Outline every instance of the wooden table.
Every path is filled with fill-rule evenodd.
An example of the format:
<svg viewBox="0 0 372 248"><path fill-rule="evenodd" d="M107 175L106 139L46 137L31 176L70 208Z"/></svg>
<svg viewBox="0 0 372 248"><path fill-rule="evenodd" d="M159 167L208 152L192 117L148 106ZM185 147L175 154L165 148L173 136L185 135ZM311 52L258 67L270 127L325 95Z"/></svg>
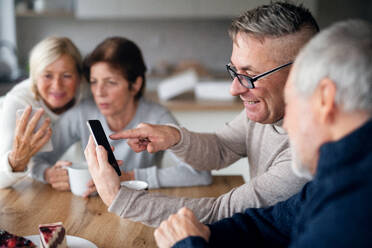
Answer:
<svg viewBox="0 0 372 248"><path fill-rule="evenodd" d="M87 199L73 195L71 192L60 192L53 190L50 186L28 179L26 179L16 184L12 188L0 190L0 228L4 229L12 233L23 236L38 234L38 224L62 221L67 231L67 234L84 238L93 242L99 247L157 247L153 235L154 228L149 227L142 224L123 219L107 211L107 208L99 197L92 197ZM176 188L170 188L151 190L151 192L159 192L170 195L192 197L213 197L218 196L244 183L242 176L213 176L213 185L207 186Z"/></svg>

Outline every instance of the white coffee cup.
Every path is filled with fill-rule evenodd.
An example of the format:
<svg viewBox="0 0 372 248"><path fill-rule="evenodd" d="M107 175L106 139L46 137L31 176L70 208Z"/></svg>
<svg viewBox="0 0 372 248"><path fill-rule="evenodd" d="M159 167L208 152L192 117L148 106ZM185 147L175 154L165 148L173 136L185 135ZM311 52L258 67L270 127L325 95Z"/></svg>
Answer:
<svg viewBox="0 0 372 248"><path fill-rule="evenodd" d="M88 190L88 182L92 179L86 163L74 163L70 166L66 166L67 170L68 170L70 187L71 188L71 192L76 195L81 196Z"/></svg>
<svg viewBox="0 0 372 248"><path fill-rule="evenodd" d="M124 181L120 183L121 186L125 186L125 187L136 190L148 190L148 183L144 181L136 180L131 180L129 181Z"/></svg>

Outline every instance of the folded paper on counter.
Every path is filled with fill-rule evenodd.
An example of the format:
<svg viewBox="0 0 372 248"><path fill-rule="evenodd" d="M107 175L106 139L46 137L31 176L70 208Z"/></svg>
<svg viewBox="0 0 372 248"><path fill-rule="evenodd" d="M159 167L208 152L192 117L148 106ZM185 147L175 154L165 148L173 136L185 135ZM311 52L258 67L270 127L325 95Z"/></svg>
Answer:
<svg viewBox="0 0 372 248"><path fill-rule="evenodd" d="M185 92L193 90L198 81L198 77L195 71L193 70L188 70L186 71L173 76L166 79L160 83L157 90L159 99L165 101L177 96Z"/></svg>
<svg viewBox="0 0 372 248"><path fill-rule="evenodd" d="M235 97L230 94L230 91L231 81L210 81L206 82L201 82L195 85L195 95L197 99L208 100L228 101L232 101Z"/></svg>

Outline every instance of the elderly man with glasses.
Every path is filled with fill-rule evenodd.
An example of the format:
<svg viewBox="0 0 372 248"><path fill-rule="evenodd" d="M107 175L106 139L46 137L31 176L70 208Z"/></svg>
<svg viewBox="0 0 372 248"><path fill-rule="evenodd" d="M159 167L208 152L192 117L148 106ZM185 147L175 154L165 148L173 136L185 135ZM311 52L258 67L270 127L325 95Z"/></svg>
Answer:
<svg viewBox="0 0 372 248"><path fill-rule="evenodd" d="M250 209L207 226L200 223L190 211L184 208L161 224L154 234L159 248L175 247L210 247L328 247L346 248L353 247L372 247L372 214L371 210L372 198L372 73L372 24L358 20L349 20L335 24L323 31L308 43L296 59L285 87L286 112L284 120L284 126L289 135L294 155L292 166L295 171L307 177L315 177L300 192L287 200L268 208Z"/></svg>
<svg viewBox="0 0 372 248"><path fill-rule="evenodd" d="M233 21L229 33L233 42L232 55L227 69L233 80L231 86L231 94L240 97L244 105L245 110L220 130L214 133L195 133L182 128L170 125L159 125L141 124L135 129L109 136L113 139L127 139L133 150L153 152L170 148L176 155L198 170L223 169L244 156L248 158L247 168L250 173L250 181L217 198L181 198L156 195L140 191L136 191L120 186L117 177L111 167L100 158L101 154L97 154L93 144L89 143L86 149L86 155L97 190L104 202L109 206L109 210L124 218L140 221L148 225L157 226L171 214L175 213L183 206L190 208L203 223L210 223L242 211L247 208L269 206L288 198L300 190L308 180L297 176L291 170L291 154L289 146L288 136L282 127L282 121L284 114L284 102L283 91L291 63L295 58L299 51L319 30L318 25L309 11L303 7L285 2L276 2L247 11ZM96 171L98 163L101 169ZM101 162L97 161L97 155Z"/></svg>

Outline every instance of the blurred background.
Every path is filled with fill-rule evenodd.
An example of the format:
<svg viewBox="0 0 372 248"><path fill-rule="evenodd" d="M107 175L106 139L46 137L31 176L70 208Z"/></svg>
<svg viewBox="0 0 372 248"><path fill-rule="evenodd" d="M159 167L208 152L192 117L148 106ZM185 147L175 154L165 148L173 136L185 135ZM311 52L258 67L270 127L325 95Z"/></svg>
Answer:
<svg viewBox="0 0 372 248"><path fill-rule="evenodd" d="M173 112L182 125L196 131L214 131L239 113L242 109L241 103L228 97L228 88L230 81L224 67L229 62L232 44L227 32L231 19L247 9L270 2L270 0L0 0L0 95L4 95L15 83L28 76L28 58L30 50L36 43L48 36L67 36L78 46L83 56L90 52L96 45L108 36L124 36L136 42L141 48L149 70L147 84L148 95L157 90L160 83L175 73L191 69L197 73L198 81L225 82L209 85L199 92L206 93L206 97L215 96L221 93L221 98L208 103L192 95L188 98L175 99L163 103ZM359 18L372 21L372 1L364 0L294 0L295 3L302 3L311 10L322 29L336 21L349 18ZM248 178L246 160L226 171L220 172L226 174L243 174L246 180ZM174 83L176 87L181 84L182 80ZM220 93L216 85L222 85Z"/></svg>
<svg viewBox="0 0 372 248"><path fill-rule="evenodd" d="M27 62L30 49L39 41L49 35L66 36L72 39L84 55L90 51L101 41L108 36L119 35L124 36L138 43L142 50L149 69L149 76L163 76L179 67L186 66L191 64L205 68L206 72L216 76L224 75L224 66L229 60L231 49L231 41L226 33L232 17L239 15L244 10L270 1L262 0L115 0L0 0L0 7L1 22L0 29L0 66L6 64L12 69L6 68L0 69L0 81L7 82L28 74ZM322 28L337 20L355 17L372 20L372 1L362 0L305 0L293 2L301 2L313 12Z"/></svg>

